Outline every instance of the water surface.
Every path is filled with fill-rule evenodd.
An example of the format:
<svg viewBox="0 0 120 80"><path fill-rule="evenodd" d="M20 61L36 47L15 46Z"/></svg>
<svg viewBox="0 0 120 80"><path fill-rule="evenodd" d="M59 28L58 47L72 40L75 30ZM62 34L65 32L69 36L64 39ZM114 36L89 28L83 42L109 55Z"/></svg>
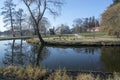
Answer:
<svg viewBox="0 0 120 80"><path fill-rule="evenodd" d="M51 46L51 47L44 46L40 46L32 45L25 42L27 41L21 40L9 40L7 41L0 41L0 65L3 66L13 65L18 66L25 66L29 65L38 66L38 65L42 67L43 68L52 69L65 68L68 70L75 70L92 71L99 71L116 72L120 72L120 48L119 46L115 47L79 47L55 47Z"/></svg>

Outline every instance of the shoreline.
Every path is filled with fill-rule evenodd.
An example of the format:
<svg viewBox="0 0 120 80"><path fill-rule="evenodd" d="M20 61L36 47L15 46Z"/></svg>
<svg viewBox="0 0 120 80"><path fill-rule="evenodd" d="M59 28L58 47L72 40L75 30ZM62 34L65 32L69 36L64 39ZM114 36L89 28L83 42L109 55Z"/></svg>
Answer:
<svg viewBox="0 0 120 80"><path fill-rule="evenodd" d="M84 79L82 80L96 80L96 79L100 80L102 79L107 80L107 77L108 79L111 75L111 79L114 79L114 75L115 76L120 74L118 73L116 74L107 72L95 71L68 71L65 69L58 69L50 71L37 66L35 67L30 66L22 67L9 66L7 67L1 68L0 66L0 79L5 80L9 79L10 80L51 80L52 77L56 79L52 79L52 80L56 80L59 78L57 77L62 78L59 80L62 80L64 77L64 80L78 80L82 78ZM116 76L118 77L115 77L116 78L120 78L120 76Z"/></svg>
<svg viewBox="0 0 120 80"><path fill-rule="evenodd" d="M77 39L73 39L67 38L69 39L65 38L67 39L61 39L47 38L43 38L45 42L45 45L50 46L120 46L120 38L94 38L96 39L92 38L85 38ZM1 36L0 41L6 40L19 39L26 39L27 42L31 44L40 45L41 44L38 38L34 38L29 36L24 36L20 37L13 37L3 38L5 37L2 38Z"/></svg>
<svg viewBox="0 0 120 80"><path fill-rule="evenodd" d="M16 37L0 37L0 41L7 40L20 39L31 39L33 37L29 36L20 36Z"/></svg>
<svg viewBox="0 0 120 80"><path fill-rule="evenodd" d="M100 41L102 42L88 42L82 43L84 42L79 42L67 43L55 42L56 43L52 42L47 42L46 46L47 45L60 46L120 46L120 41L118 42L119 41L115 42L117 41L113 42L106 42Z"/></svg>
<svg viewBox="0 0 120 80"><path fill-rule="evenodd" d="M85 40L76 41L72 41L62 40L63 41L55 40L45 40L45 45L50 46L120 46L120 39L116 40L98 40L90 39L90 42L89 40L85 41ZM34 38L32 39L25 40L28 41L26 42L37 45L41 44L39 40L37 39L39 38ZM93 41L92 42L92 40L93 40Z"/></svg>

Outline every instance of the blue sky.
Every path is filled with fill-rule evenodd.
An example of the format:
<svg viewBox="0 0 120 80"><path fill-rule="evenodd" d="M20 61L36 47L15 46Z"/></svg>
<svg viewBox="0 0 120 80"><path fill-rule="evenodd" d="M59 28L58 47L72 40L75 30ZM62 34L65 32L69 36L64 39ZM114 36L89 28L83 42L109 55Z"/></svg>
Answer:
<svg viewBox="0 0 120 80"><path fill-rule="evenodd" d="M102 13L103 13L112 2L112 0L65 0L65 3L62 8L61 15L57 17L54 19L53 16L52 16L47 12L46 11L45 15L49 20L52 26L57 26L61 24L66 24L70 26L72 26L73 20L77 18L83 18L87 17L94 16L97 18L100 18ZM2 23L2 19L0 16L0 25L1 23L0 27L0 31L6 30L1 26L5 25ZM0 9L3 5L3 1L5 0L0 0Z"/></svg>
<svg viewBox="0 0 120 80"><path fill-rule="evenodd" d="M87 17L94 16L97 18L100 18L102 13L103 13L112 2L112 0L66 0L66 4L64 4L64 7L63 5L61 16L57 17L55 20L51 20L55 22L53 23L56 27L56 25L60 25L62 23L66 24L70 26L72 25L74 19L79 18L83 18Z"/></svg>

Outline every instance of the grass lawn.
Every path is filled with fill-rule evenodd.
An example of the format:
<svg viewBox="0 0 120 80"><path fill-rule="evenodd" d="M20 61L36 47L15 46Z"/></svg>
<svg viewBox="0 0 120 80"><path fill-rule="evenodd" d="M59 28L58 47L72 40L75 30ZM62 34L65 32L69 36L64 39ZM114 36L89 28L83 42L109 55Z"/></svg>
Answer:
<svg viewBox="0 0 120 80"><path fill-rule="evenodd" d="M54 41L54 42L66 42L67 43L67 42L98 42L98 41L120 41L120 38L74 38L74 37L69 37L69 38L65 37L64 38L59 38L59 37L49 37L49 38L43 38L44 40L48 42L53 42ZM34 42L39 42L39 39L38 38L28 39L34 41ZM66 41L67 41L67 42Z"/></svg>
<svg viewBox="0 0 120 80"><path fill-rule="evenodd" d="M115 36L109 36L105 33L101 32L94 32L96 33L92 32L88 32L86 33L82 33L76 34L81 37L76 37L75 34L70 34L56 35L51 35L43 36L43 39L48 42L61 42L68 43L83 42L99 42L103 41L107 42L111 41L112 42L116 41L120 41L120 38L116 38ZM33 43L38 42L39 42L39 39L38 38L34 38L34 39L27 40L30 42L35 42Z"/></svg>
<svg viewBox="0 0 120 80"><path fill-rule="evenodd" d="M103 37L94 37L96 38L90 37L84 37L80 38L72 37L47 37L42 39L44 39L44 41L54 44L58 45L56 44L64 44L62 45L67 44L74 44L72 45L76 44L74 45L78 44L76 45L81 44L89 44L87 45L92 44L97 44L102 43L103 45L106 44L106 43L111 45L112 44L116 44L117 41L117 45L119 43L120 45L120 38L108 37L107 38ZM35 38L31 39L26 40L30 43L36 44L40 44L40 42L38 38Z"/></svg>

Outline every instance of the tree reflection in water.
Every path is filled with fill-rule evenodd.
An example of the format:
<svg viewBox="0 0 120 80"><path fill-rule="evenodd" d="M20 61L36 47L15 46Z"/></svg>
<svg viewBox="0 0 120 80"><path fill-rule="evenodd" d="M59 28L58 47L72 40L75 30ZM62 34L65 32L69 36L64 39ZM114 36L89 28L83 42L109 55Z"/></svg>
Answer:
<svg viewBox="0 0 120 80"><path fill-rule="evenodd" d="M120 72L120 47L86 47L73 48L63 47L47 47L42 45L40 46L27 44L24 40L11 40L13 41L5 45L8 47L5 50L5 57L3 58L3 62L5 65L6 66L10 65L19 66L28 66L26 65L39 66L46 67L46 66L51 68L55 68L60 67L57 64L61 65L61 67L67 67L71 69L90 69L101 70L111 72L115 71L116 72ZM51 55L53 56L50 56ZM43 62L45 63L42 63Z"/></svg>
<svg viewBox="0 0 120 80"><path fill-rule="evenodd" d="M46 54L46 50L48 52L47 48L43 46L29 45L25 42L22 40L18 41L18 40L15 41L14 39L13 41L7 44L6 43L7 49L5 49L6 53L5 51L5 56L3 60L3 62L6 66L11 65L18 66L22 66L33 65L31 66L41 65L39 64L42 59L45 59L45 56L48 56Z"/></svg>
<svg viewBox="0 0 120 80"><path fill-rule="evenodd" d="M5 48L6 54L5 52L5 57L4 60L5 58L4 62L3 60L4 64L13 65L14 61L14 46L15 40L14 40L10 43L9 43L5 45L9 47L6 49ZM11 53L11 54L10 55L10 53Z"/></svg>
<svg viewBox="0 0 120 80"><path fill-rule="evenodd" d="M102 47L101 50L101 62L102 60L104 67L105 65L106 70L108 70L110 72L120 72L120 47Z"/></svg>
<svg viewBox="0 0 120 80"><path fill-rule="evenodd" d="M98 47L80 47L82 48L78 47L80 48L73 48L73 50L77 53L92 54L94 55L95 52L100 51L100 48Z"/></svg>

